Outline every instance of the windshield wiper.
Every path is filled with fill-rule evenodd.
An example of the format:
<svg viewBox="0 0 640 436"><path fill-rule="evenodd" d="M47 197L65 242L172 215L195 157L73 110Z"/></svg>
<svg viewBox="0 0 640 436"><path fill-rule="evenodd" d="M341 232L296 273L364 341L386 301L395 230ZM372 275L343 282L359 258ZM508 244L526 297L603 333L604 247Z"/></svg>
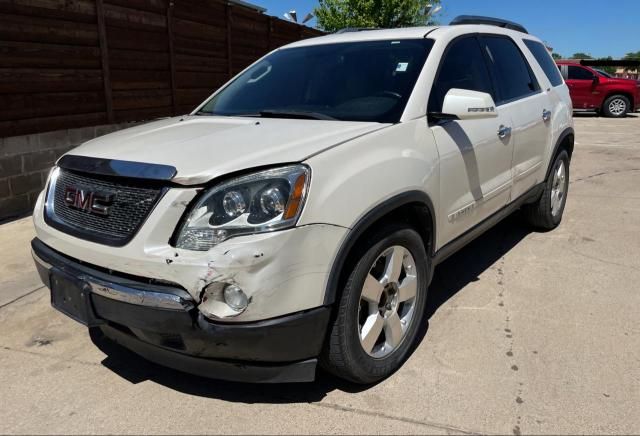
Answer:
<svg viewBox="0 0 640 436"><path fill-rule="evenodd" d="M217 114L205 111L199 111L195 113L195 115L204 116L212 116L216 115L234 117L247 117L258 118L262 117L267 118L276 118L299 119L326 120L336 121L337 119L328 115L315 112L299 111L273 110L265 110L254 113L232 114Z"/></svg>
<svg viewBox="0 0 640 436"><path fill-rule="evenodd" d="M259 115L266 118L278 118L301 119L328 120L335 121L337 119L328 115L320 113L315 112L297 111L275 110L265 110L259 112Z"/></svg>

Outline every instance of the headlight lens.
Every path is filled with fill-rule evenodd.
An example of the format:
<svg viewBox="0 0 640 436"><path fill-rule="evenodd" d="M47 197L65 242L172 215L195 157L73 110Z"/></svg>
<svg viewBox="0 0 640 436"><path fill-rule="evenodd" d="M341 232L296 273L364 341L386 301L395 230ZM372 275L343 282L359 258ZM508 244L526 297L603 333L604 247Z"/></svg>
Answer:
<svg viewBox="0 0 640 436"><path fill-rule="evenodd" d="M294 226L302 211L310 179L310 169L300 164L261 172L237 178L212 188L199 200L180 229L176 243L177 248L199 251L205 251L233 236L265 232L287 228Z"/></svg>

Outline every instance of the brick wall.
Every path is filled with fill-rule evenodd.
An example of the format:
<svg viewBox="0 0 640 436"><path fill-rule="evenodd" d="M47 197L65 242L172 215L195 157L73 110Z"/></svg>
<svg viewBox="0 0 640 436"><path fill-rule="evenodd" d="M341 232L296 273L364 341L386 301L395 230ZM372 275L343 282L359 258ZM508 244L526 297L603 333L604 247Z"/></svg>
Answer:
<svg viewBox="0 0 640 436"><path fill-rule="evenodd" d="M26 214L32 211L38 195L45 185L47 177L51 168L59 157L71 149L91 139L133 125L130 123L125 123L61 130L37 134L0 138L0 221Z"/></svg>

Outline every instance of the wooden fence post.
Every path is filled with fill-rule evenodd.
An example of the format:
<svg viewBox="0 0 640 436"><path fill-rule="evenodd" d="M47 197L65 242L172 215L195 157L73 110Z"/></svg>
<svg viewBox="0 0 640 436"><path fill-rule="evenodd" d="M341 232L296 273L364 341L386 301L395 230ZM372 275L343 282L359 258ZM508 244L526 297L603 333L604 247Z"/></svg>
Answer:
<svg viewBox="0 0 640 436"><path fill-rule="evenodd" d="M169 47L169 58L170 76L171 86L172 108L172 115L177 116L177 107L176 84L176 76L175 53L174 43L173 24L173 18L174 2L170 0L167 11L167 28Z"/></svg>
<svg viewBox="0 0 640 436"><path fill-rule="evenodd" d="M115 121L113 108L112 87L110 73L107 38L106 32L103 0L95 0L96 8L96 13L98 29L102 71L104 90L105 104L108 123L113 124Z"/></svg>

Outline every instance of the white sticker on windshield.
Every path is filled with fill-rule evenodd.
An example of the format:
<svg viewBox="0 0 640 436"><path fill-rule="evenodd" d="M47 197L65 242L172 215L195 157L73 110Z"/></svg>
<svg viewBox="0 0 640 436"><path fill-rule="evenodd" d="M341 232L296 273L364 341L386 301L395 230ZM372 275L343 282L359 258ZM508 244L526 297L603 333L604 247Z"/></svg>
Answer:
<svg viewBox="0 0 640 436"><path fill-rule="evenodd" d="M408 68L409 63L405 62L401 62L397 64L396 72L406 72Z"/></svg>

